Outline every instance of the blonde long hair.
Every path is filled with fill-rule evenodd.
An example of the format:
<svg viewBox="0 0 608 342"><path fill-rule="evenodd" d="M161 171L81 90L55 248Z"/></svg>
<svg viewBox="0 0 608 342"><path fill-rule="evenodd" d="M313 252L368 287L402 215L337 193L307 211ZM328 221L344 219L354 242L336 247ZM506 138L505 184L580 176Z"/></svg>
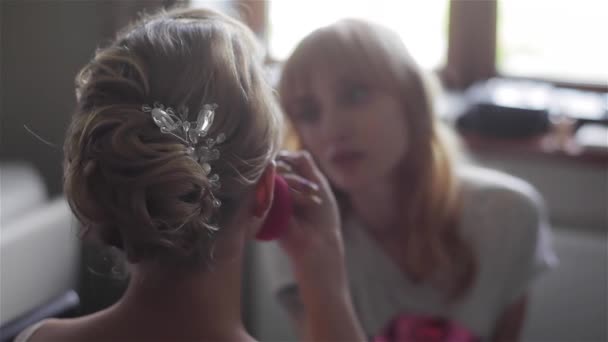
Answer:
<svg viewBox="0 0 608 342"><path fill-rule="evenodd" d="M261 65L261 54L253 34L242 24L221 14L207 10L176 9L144 17L120 33L109 46L99 49L91 61L81 70L76 79L77 105L64 142L64 190L70 206L82 224L82 235L95 237L105 243L123 249L131 262L151 260L178 265L200 265L210 255L215 235L223 233L246 194L250 191L278 150L282 120L272 89L264 80ZM189 121L196 121L197 112L205 104L215 103L219 105L209 135L213 137L223 132L227 139L219 146L220 158L212 163L213 173L220 174L221 188L213 191L213 196L223 201L219 210L213 206L210 194L210 181L200 165L186 153L186 146L170 135L161 133L149 114L142 111L142 105L156 102L175 108L186 107L189 111Z"/></svg>
<svg viewBox="0 0 608 342"><path fill-rule="evenodd" d="M411 193L405 199L408 206L404 213L406 250L405 268L409 277L417 282L429 281L442 290L452 299L460 297L471 287L476 273L476 262L473 251L457 229L459 223L461 199L459 184L455 174L455 139L448 129L436 117L428 80L407 50L398 35L384 27L361 20L347 19L317 30L303 40L284 64L279 87L283 109L288 112L288 104L295 95L310 88L311 78L315 70L345 75L356 80L360 78L365 84L393 95L402 101L407 124L410 150L402 164L403 176L397 181Z"/></svg>

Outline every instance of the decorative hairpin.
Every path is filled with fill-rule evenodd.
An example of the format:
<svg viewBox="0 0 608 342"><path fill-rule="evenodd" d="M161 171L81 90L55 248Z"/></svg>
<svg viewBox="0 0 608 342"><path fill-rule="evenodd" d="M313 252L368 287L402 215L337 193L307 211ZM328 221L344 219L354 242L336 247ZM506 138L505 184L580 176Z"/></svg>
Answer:
<svg viewBox="0 0 608 342"><path fill-rule="evenodd" d="M151 113L151 117L162 133L169 134L181 141L186 147L186 153L201 165L203 172L207 175L211 186L211 190L216 190L220 188L221 184L217 173L210 175L211 171L210 162L219 159L220 153L215 146L224 142L226 137L224 133L220 133L215 139L207 136L209 130L214 120L215 110L218 106L217 104L205 104L198 113L196 122L188 122L188 108L179 109L177 113L174 109L155 102L151 108L149 105L142 105L142 111ZM210 191L213 201L214 208L221 206L221 201L213 196L212 191Z"/></svg>

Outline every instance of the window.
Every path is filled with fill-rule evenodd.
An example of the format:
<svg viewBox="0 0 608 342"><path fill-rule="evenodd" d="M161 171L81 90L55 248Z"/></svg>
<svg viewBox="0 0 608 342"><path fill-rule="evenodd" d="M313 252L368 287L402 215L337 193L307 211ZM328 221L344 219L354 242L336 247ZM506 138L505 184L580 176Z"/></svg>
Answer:
<svg viewBox="0 0 608 342"><path fill-rule="evenodd" d="M538 78L576 83L599 84L606 86L608 81L608 45L606 41L606 22L608 18L608 1L600 0L584 0L580 1L564 0L538 0L532 1L512 0L498 2L498 12L497 29L498 33L496 63L498 72L503 75Z"/></svg>
<svg viewBox="0 0 608 342"><path fill-rule="evenodd" d="M342 18L362 18L385 25L399 33L410 52L422 67L429 69L440 67L445 63L447 44L448 0L441 0L423 1L419 0L399 1L372 1L368 0L338 1L281 1L275 0L269 2L269 50L272 57L281 60L287 58L298 42L315 29L332 23Z"/></svg>
<svg viewBox="0 0 608 342"><path fill-rule="evenodd" d="M230 1L224 0L190 0L188 3L190 7L197 8L208 8L225 14L231 16L238 18L238 13L235 8L234 4Z"/></svg>

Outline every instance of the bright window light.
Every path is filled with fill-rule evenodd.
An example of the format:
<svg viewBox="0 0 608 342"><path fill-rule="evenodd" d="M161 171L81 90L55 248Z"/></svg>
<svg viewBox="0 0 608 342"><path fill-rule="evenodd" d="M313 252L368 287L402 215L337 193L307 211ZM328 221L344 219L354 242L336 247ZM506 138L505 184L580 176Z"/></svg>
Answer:
<svg viewBox="0 0 608 342"><path fill-rule="evenodd" d="M520 0L501 0L498 5L498 34L497 67L501 74L588 83L608 84L608 45L607 40L608 0L536 0L532 1Z"/></svg>
<svg viewBox="0 0 608 342"><path fill-rule="evenodd" d="M306 1L302 0L296 1L274 0L269 2L269 48L271 57L281 60L286 59L299 41L315 29L332 23L343 18L360 18L372 21L386 26L396 31L402 38L409 51L421 66L428 69L438 68L445 63L447 46L448 0L403 0L397 1L373 0L359 0L345 1L341 0L323 1L318 0Z"/></svg>

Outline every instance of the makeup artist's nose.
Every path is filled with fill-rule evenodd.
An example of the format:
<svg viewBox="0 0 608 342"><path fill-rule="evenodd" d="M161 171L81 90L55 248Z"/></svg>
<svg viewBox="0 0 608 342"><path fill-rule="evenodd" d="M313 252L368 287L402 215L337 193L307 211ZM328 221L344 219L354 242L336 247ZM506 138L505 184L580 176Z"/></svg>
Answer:
<svg viewBox="0 0 608 342"><path fill-rule="evenodd" d="M323 122L322 133L327 143L332 143L345 140L352 134L352 123L347 112L338 106L331 104L325 108L326 111Z"/></svg>

